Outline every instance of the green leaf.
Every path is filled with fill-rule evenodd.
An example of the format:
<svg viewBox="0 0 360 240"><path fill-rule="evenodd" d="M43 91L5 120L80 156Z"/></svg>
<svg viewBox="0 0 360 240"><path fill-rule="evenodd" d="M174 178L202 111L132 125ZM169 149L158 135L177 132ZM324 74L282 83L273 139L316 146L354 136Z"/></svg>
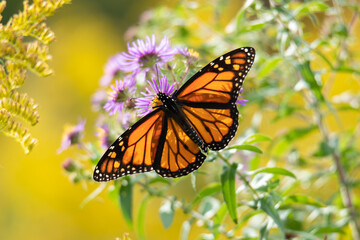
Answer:
<svg viewBox="0 0 360 240"><path fill-rule="evenodd" d="M190 175L191 183L193 189L195 193L197 192L196 183L196 179L197 171L194 172L194 173Z"/></svg>
<svg viewBox="0 0 360 240"><path fill-rule="evenodd" d="M271 138L265 135L259 134L254 134L250 136L244 141L244 144L250 144L260 142L269 141L273 140Z"/></svg>
<svg viewBox="0 0 360 240"><path fill-rule="evenodd" d="M255 146L246 144L240 144L242 145L237 145L230 147L226 148L225 150L235 149L240 150L245 150L254 152L259 153L263 153L262 150Z"/></svg>
<svg viewBox="0 0 360 240"><path fill-rule="evenodd" d="M220 226L225 217L227 211L227 207L226 204L223 204L217 212L215 216L214 217L214 226Z"/></svg>
<svg viewBox="0 0 360 240"><path fill-rule="evenodd" d="M181 228L180 239L181 240L186 240L188 239L191 227L191 225L190 221L184 221Z"/></svg>
<svg viewBox="0 0 360 240"><path fill-rule="evenodd" d="M194 205L203 199L204 197L220 193L222 189L222 188L220 183L214 183L207 186L201 190L192 203Z"/></svg>
<svg viewBox="0 0 360 240"><path fill-rule="evenodd" d="M282 58L283 57L277 56L273 56L275 57L268 58L262 65L261 69L260 69L258 74L257 77L260 78L266 77L272 70L276 68L279 63L281 62Z"/></svg>
<svg viewBox="0 0 360 240"><path fill-rule="evenodd" d="M300 194L296 194L294 195L288 196L283 199L283 204L281 205L292 204L298 204L309 205L317 207L323 207L327 206L310 197L306 195Z"/></svg>
<svg viewBox="0 0 360 240"><path fill-rule="evenodd" d="M345 234L345 233L340 227L336 226L325 226L321 227L316 227L312 232L313 234L317 234L317 235L321 234L321 235L333 233L338 233Z"/></svg>
<svg viewBox="0 0 360 240"><path fill-rule="evenodd" d="M314 73L311 69L310 65L310 61L306 61L306 62L297 66L298 69L302 75L302 76L304 80L307 84L308 88L312 91L314 95L319 101L324 102L324 98L321 91L321 87L320 83L317 82L315 78Z"/></svg>
<svg viewBox="0 0 360 240"><path fill-rule="evenodd" d="M133 185L129 176L127 176L122 179L119 194L119 198L121 210L123 214L123 216L126 222L131 229L133 228L132 208L133 194Z"/></svg>
<svg viewBox="0 0 360 240"><path fill-rule="evenodd" d="M280 230L283 236L284 237L285 237L284 226L283 222L282 222L278 213L278 210L274 208L275 204L273 200L270 196L264 196L264 197L260 199L260 209L261 209L270 216L275 223L276 223Z"/></svg>
<svg viewBox="0 0 360 240"><path fill-rule="evenodd" d="M330 7L322 1L315 1L311 2L305 3L299 5L301 6L294 11L294 16L299 17L301 17L307 15L311 13L324 11L328 9Z"/></svg>
<svg viewBox="0 0 360 240"><path fill-rule="evenodd" d="M320 142L318 150L313 154L313 156L318 157L323 157L328 156L334 153L338 147L338 145L339 139L335 137L331 137L330 139L326 140L324 139Z"/></svg>
<svg viewBox="0 0 360 240"><path fill-rule="evenodd" d="M220 227L223 225L221 224L225 218L227 212L227 208L226 204L223 204L218 210L215 216L214 217L213 225L211 229L212 234L215 236L215 240L219 234L219 227Z"/></svg>
<svg viewBox="0 0 360 240"><path fill-rule="evenodd" d="M297 128L293 129L286 133L283 137L289 142L291 142L297 139L301 138L305 136L314 130L318 129L318 126L316 125L310 125L310 126L302 128Z"/></svg>
<svg viewBox="0 0 360 240"><path fill-rule="evenodd" d="M145 197L141 203L140 207L139 208L137 223L137 231L139 239L144 240L146 239L145 230L145 216L148 200L149 202L150 196L151 195L149 195Z"/></svg>
<svg viewBox="0 0 360 240"><path fill-rule="evenodd" d="M172 201L166 200L165 200L159 210L160 218L165 229L168 229L171 225L173 221L174 215L174 205Z"/></svg>
<svg viewBox="0 0 360 240"><path fill-rule="evenodd" d="M260 231L259 240L267 240L268 238L269 231L268 230L268 226L269 224L267 220L265 223L261 224L260 229Z"/></svg>
<svg viewBox="0 0 360 240"><path fill-rule="evenodd" d="M227 208L232 219L236 224L237 222L237 213L236 209L237 205L236 203L235 180L237 165L238 164L234 163L230 166L224 166L223 171L221 175L221 182L223 195Z"/></svg>
<svg viewBox="0 0 360 240"><path fill-rule="evenodd" d="M253 176L254 176L260 173L268 173L278 175L282 175L291 177L295 179L296 179L296 176L291 172L290 171L283 168L275 167L267 167L269 168L265 168L259 169L248 173Z"/></svg>
<svg viewBox="0 0 360 240"><path fill-rule="evenodd" d="M162 183L167 185L171 185L170 180L168 178L164 178L160 176L155 176L157 177L151 178L148 182L148 184Z"/></svg>

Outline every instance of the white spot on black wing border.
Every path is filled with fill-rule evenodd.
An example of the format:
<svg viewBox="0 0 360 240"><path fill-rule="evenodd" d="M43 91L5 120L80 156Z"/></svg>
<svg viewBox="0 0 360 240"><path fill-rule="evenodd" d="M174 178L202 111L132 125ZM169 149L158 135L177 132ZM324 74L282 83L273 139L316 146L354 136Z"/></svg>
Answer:
<svg viewBox="0 0 360 240"><path fill-rule="evenodd" d="M159 167L155 168L155 171L161 176L167 178L176 178L181 177L187 175L196 170L201 166L206 158L206 157L207 156L200 151L196 155L196 159L194 162L189 164L186 168L180 169L179 170L175 172L171 172L170 169L167 169Z"/></svg>
<svg viewBox="0 0 360 240"><path fill-rule="evenodd" d="M126 148L128 147L128 140L130 133L134 130L145 121L151 117L159 111L163 111L159 108L158 109L147 115L137 122L131 127L128 129L117 139L115 141L104 154L101 158L94 170L93 179L98 182L105 182L119 178L128 175L145 172L151 171L153 170L152 166L142 165L132 165L132 159L126 166L121 160L126 151L121 151L121 147L119 145L120 142L123 141L123 147ZM109 152L114 152L118 153L116 159L120 159L120 166L116 172L106 173L102 173L99 168L103 161L107 160Z"/></svg>

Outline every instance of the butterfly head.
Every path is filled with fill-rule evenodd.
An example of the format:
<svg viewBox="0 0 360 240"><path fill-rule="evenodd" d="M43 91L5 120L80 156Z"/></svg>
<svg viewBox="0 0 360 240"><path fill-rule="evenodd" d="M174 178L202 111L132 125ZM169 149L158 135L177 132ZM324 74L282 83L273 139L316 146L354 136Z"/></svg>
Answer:
<svg viewBox="0 0 360 240"><path fill-rule="evenodd" d="M161 106L162 104L163 106L163 102L162 102L160 97L159 96L160 92L158 95L155 95L150 104L152 109L155 109Z"/></svg>

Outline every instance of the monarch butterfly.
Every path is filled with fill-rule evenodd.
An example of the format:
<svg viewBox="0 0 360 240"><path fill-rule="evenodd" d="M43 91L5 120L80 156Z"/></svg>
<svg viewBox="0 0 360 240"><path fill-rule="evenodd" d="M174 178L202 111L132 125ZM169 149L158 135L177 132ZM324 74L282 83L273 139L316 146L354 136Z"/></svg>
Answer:
<svg viewBox="0 0 360 240"><path fill-rule="evenodd" d="M236 103L243 82L254 61L255 49L248 47L243 47L227 53L211 62L190 78L180 89L170 96L160 91L157 95L158 104L153 107L153 111L145 116L122 134L109 148L102 157L95 168L93 177L95 181L109 181L127 175L155 170L160 176L177 178L188 174L199 168L205 160L208 149L217 151L226 147L235 134L238 126L238 112Z"/></svg>

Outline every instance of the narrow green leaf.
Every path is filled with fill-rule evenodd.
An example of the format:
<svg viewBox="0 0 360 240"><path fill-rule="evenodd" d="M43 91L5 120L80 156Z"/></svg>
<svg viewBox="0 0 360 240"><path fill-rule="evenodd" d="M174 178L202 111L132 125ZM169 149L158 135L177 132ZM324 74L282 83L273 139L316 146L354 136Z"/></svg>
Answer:
<svg viewBox="0 0 360 240"><path fill-rule="evenodd" d="M151 178L148 183L149 184L162 183L167 185L171 185L170 180L168 178L164 178L160 176L152 178Z"/></svg>
<svg viewBox="0 0 360 240"><path fill-rule="evenodd" d="M119 198L121 210L123 214L123 216L126 222L131 229L133 228L132 208L133 194L133 185L129 176L125 176L121 182L121 185L119 193Z"/></svg>
<svg viewBox="0 0 360 240"><path fill-rule="evenodd" d="M149 202L150 196L151 195L147 195L143 200L139 208L137 223L137 229L138 237L140 240L144 240L146 239L145 230L145 216L148 200Z"/></svg>
<svg viewBox="0 0 360 240"><path fill-rule="evenodd" d="M223 204L218 210L215 216L214 217L213 225L211 229L212 234L214 235L214 236L216 240L219 234L219 227L220 227L222 223L225 218L227 212L227 208L226 204Z"/></svg>
<svg viewBox="0 0 360 240"><path fill-rule="evenodd" d="M245 150L254 152L259 153L263 153L262 150L255 146L246 144L240 144L242 145L237 145L230 147L226 148L225 150L235 149L240 150Z"/></svg>
<svg viewBox="0 0 360 240"><path fill-rule="evenodd" d="M282 222L278 213L278 210L274 208L275 203L274 202L270 196L264 196L264 197L260 199L260 209L261 209L266 213L268 214L270 218L272 218L279 228L283 236L284 237L285 237L284 226L283 222Z"/></svg>
<svg viewBox="0 0 360 240"><path fill-rule="evenodd" d="M314 130L318 129L318 126L316 125L310 125L310 126L302 128L295 128L286 133L283 137L289 142L291 142L295 140L305 136Z"/></svg>
<svg viewBox="0 0 360 240"><path fill-rule="evenodd" d="M196 183L196 179L197 171L194 172L194 173L190 175L191 183L193 189L195 193L197 192Z"/></svg>
<svg viewBox="0 0 360 240"><path fill-rule="evenodd" d="M326 205L306 195L300 194L296 194L284 198L283 200L283 204L281 205L292 204L298 204L309 205L317 207L325 207Z"/></svg>
<svg viewBox="0 0 360 240"><path fill-rule="evenodd" d="M268 232L269 234L268 227L269 224L267 220L266 223L265 221L262 225L261 223L260 231L259 240L267 240L268 238Z"/></svg>
<svg viewBox="0 0 360 240"><path fill-rule="evenodd" d="M340 227L336 226L324 226L322 227L316 227L312 232L312 233L317 234L323 234L321 235L325 234L338 233L345 234L345 233Z"/></svg>
<svg viewBox="0 0 360 240"><path fill-rule="evenodd" d="M273 56L275 57L268 58L262 66L260 70L259 69L258 77L261 78L266 77L271 71L277 67L277 65L281 62L282 58L283 57L277 56Z"/></svg>
<svg viewBox="0 0 360 240"><path fill-rule="evenodd" d="M323 157L328 156L332 154L338 149L338 145L339 139L335 137L331 137L330 139L321 141L319 145L319 147L317 151L313 154L313 156L318 157Z"/></svg>
<svg viewBox="0 0 360 240"><path fill-rule="evenodd" d="M172 201L166 200L165 200L159 210L159 212L160 218L165 229L168 229L171 225L173 221L174 215L174 205Z"/></svg>
<svg viewBox="0 0 360 240"><path fill-rule="evenodd" d="M311 13L324 11L328 9L329 7L327 4L322 1L312 1L314 2L310 2L298 5L301 6L294 11L294 16L299 17L301 17L307 15Z"/></svg>
<svg viewBox="0 0 360 240"><path fill-rule="evenodd" d="M311 69L310 65L310 61L306 61L306 62L297 66L302 75L304 80L307 84L310 89L314 94L314 95L319 101L324 102L324 98L321 91L321 87L319 83L316 80L313 72Z"/></svg>
<svg viewBox="0 0 360 240"><path fill-rule="evenodd" d="M227 211L227 207L226 204L223 204L217 212L215 216L214 217L214 225L219 226L220 226L225 217Z"/></svg>
<svg viewBox="0 0 360 240"><path fill-rule="evenodd" d="M278 175L282 175L291 177L295 179L296 179L296 176L291 172L290 171L283 168L275 167L267 167L269 168L265 168L259 169L248 173L253 176L254 176L260 173L268 173Z"/></svg>
<svg viewBox="0 0 360 240"><path fill-rule="evenodd" d="M237 223L237 211L236 206L237 208L236 199L235 184L235 180L237 165L238 164L234 163L230 166L224 166L223 171L221 175L221 182L223 195L229 214L234 222Z"/></svg>
<svg viewBox="0 0 360 240"><path fill-rule="evenodd" d="M265 135L259 134L254 134L250 136L244 141L244 144L250 144L260 142L267 141L269 141L273 140L269 137Z"/></svg>
<svg viewBox="0 0 360 240"><path fill-rule="evenodd" d="M190 228L191 230L191 225L190 221L184 221L181 228L180 239L181 240L187 240L189 236Z"/></svg>
<svg viewBox="0 0 360 240"><path fill-rule="evenodd" d="M220 183L213 183L215 184L211 184L202 189L192 203L194 205L196 204L204 198L204 197L216 194L221 192L222 188Z"/></svg>

